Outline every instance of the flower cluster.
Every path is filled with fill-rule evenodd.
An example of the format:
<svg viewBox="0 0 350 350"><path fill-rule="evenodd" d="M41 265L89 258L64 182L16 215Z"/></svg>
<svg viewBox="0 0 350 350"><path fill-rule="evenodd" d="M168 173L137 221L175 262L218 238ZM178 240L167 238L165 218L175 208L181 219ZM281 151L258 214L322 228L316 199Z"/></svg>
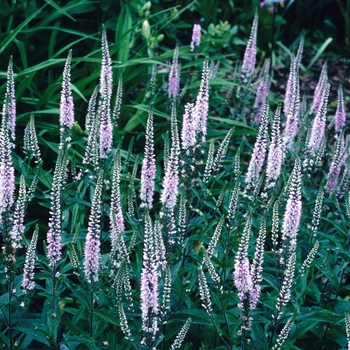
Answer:
<svg viewBox="0 0 350 350"><path fill-rule="evenodd" d="M191 45L191 52L193 52L195 48L195 46L199 47L201 40L201 27L199 24L195 24L193 27L192 38Z"/></svg>
<svg viewBox="0 0 350 350"><path fill-rule="evenodd" d="M153 127L153 114L152 109L150 109L147 122L146 131L145 153L144 158L142 165L141 176L141 182L140 197L142 201L141 207L146 207L149 209L151 209L153 205L153 196L155 188L155 184L156 170L155 164Z"/></svg>
<svg viewBox="0 0 350 350"><path fill-rule="evenodd" d="M90 216L89 215L88 232L86 238L85 246L84 261L84 269L86 281L90 283L98 281L99 277L100 266L101 256L100 250L101 214L101 200L103 185L103 171L100 171L97 181L92 204Z"/></svg>

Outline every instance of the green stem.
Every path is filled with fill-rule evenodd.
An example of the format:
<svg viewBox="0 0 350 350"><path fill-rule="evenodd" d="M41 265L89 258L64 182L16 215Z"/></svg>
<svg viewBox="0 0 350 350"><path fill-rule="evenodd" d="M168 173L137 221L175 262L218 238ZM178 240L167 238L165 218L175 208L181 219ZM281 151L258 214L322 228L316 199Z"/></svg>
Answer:
<svg viewBox="0 0 350 350"><path fill-rule="evenodd" d="M90 336L92 339L93 335L93 318L94 308L93 301L94 303L93 296L93 289L91 285L90 294L90 328ZM91 279L91 283L92 285L92 281Z"/></svg>

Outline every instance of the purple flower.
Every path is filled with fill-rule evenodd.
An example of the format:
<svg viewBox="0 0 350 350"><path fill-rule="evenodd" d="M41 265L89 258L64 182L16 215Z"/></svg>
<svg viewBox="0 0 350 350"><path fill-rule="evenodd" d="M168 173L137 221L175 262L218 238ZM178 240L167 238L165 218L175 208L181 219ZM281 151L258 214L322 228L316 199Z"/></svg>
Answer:
<svg viewBox="0 0 350 350"><path fill-rule="evenodd" d="M294 139L298 133L299 127L300 96L299 77L297 71L295 71L292 76L291 89L291 94L290 101L288 101L287 94L286 95L284 110L287 117L284 133L283 144L285 149L291 149L294 143Z"/></svg>
<svg viewBox="0 0 350 350"><path fill-rule="evenodd" d="M15 139L16 114L15 88L14 79L13 65L12 56L11 58L8 66L7 75L6 95L8 98L8 118L7 122L9 130L10 130L11 134L12 141L16 140Z"/></svg>
<svg viewBox="0 0 350 350"><path fill-rule="evenodd" d="M163 191L161 197L161 201L166 208L170 209L174 207L176 203L178 191L179 179L178 169L179 159L179 140L177 127L176 112L175 106L173 106L171 114L171 132L172 142L169 159L163 182Z"/></svg>
<svg viewBox="0 0 350 350"><path fill-rule="evenodd" d="M340 132L345 125L346 118L345 111L344 101L343 90L341 85L339 85L338 92L338 104L335 116L335 128L336 132Z"/></svg>
<svg viewBox="0 0 350 350"><path fill-rule="evenodd" d="M254 104L254 108L256 111L254 121L256 124L260 124L261 120L261 116L263 111L264 104L268 95L270 86L270 78L269 74L270 64L270 60L268 59L265 64L264 70L263 77L258 87Z"/></svg>
<svg viewBox="0 0 350 350"><path fill-rule="evenodd" d="M183 124L181 137L182 141L182 148L186 150L190 147L194 146L196 143L196 131L197 127L196 125L196 121L194 118L194 105L188 102L185 106L185 113L183 117Z"/></svg>
<svg viewBox="0 0 350 350"><path fill-rule="evenodd" d="M104 98L106 94L109 102L110 103L112 92L112 84L113 80L112 67L112 63L109 52L108 43L105 26L103 24L102 33L102 62L100 78L100 95Z"/></svg>
<svg viewBox="0 0 350 350"><path fill-rule="evenodd" d="M248 189L256 182L259 176L263 166L265 160L266 150L267 127L268 121L269 107L267 103L265 103L263 111L261 123L258 135L255 143L253 153L249 165L248 170L245 181Z"/></svg>
<svg viewBox="0 0 350 350"><path fill-rule="evenodd" d="M88 107L88 111L86 117L86 130L91 130L94 119L95 121L96 113L96 107L99 89L99 86L97 85L94 90L89 100Z"/></svg>
<svg viewBox="0 0 350 350"><path fill-rule="evenodd" d="M315 89L312 107L311 108L309 114L312 114L316 112L322 102L322 94L327 83L328 78L327 71L327 62L325 62L322 68L322 69L317 85Z"/></svg>
<svg viewBox="0 0 350 350"><path fill-rule="evenodd" d="M344 142L343 138L339 138L337 141L336 151L331 164L328 174L327 182L325 186L325 191L329 193L329 194L333 193L335 189L340 175L341 167L343 163L342 155L344 151Z"/></svg>
<svg viewBox="0 0 350 350"><path fill-rule="evenodd" d="M20 240L21 242L21 236L24 232L25 228L24 223L24 215L26 199L26 189L25 180L23 175L21 175L20 182L19 195L16 202L16 206L13 221L13 225L10 233L12 246L14 250L21 247Z"/></svg>
<svg viewBox="0 0 350 350"><path fill-rule="evenodd" d="M73 100L71 95L70 78L70 69L72 54L72 50L70 50L68 54L63 73L62 90L61 94L60 109L60 125L69 128L71 128L74 122L74 109Z"/></svg>
<svg viewBox="0 0 350 350"><path fill-rule="evenodd" d="M40 149L38 145L38 141L35 126L34 118L33 113L30 118L30 120L27 124L24 135L24 145L23 150L26 155L31 152L31 153L36 159L35 163L41 162L41 154Z"/></svg>
<svg viewBox="0 0 350 350"><path fill-rule="evenodd" d="M282 163L283 159L282 142L280 134L280 118L281 108L279 105L276 110L274 119L272 127L272 134L270 146L268 155L266 175L266 188L273 187L280 175L281 171Z"/></svg>
<svg viewBox="0 0 350 350"><path fill-rule="evenodd" d="M12 206L14 200L15 182L14 168L11 165L11 167L1 164L0 167L0 212L4 212L5 211L10 207Z"/></svg>
<svg viewBox="0 0 350 350"><path fill-rule="evenodd" d="M199 47L201 39L201 26L199 24L195 24L193 27L192 37L191 46L191 52L193 52L195 47L195 46Z"/></svg>
<svg viewBox="0 0 350 350"><path fill-rule="evenodd" d="M252 288L252 280L250 270L250 266L248 258L248 253L249 237L251 228L252 220L250 216L243 231L243 232L241 241L239 245L238 251L236 256L233 276L235 285L238 291L238 296L242 303L248 296Z"/></svg>
<svg viewBox="0 0 350 350"><path fill-rule="evenodd" d="M304 45L304 37L302 37L299 46L296 56L292 56L291 64L290 68L290 72L287 83L286 92L284 103L284 112L287 117L284 134L283 143L285 149L291 149L294 143L294 139L298 132L299 126L300 102L300 94L299 71L299 67L301 63L302 54Z"/></svg>
<svg viewBox="0 0 350 350"><path fill-rule="evenodd" d="M85 276L86 280L90 283L93 281L98 281L99 275L101 256L100 250L101 214L101 199L103 184L103 170L99 174L93 198L90 216L88 226L88 232L86 238L84 260L84 268Z"/></svg>
<svg viewBox="0 0 350 350"><path fill-rule="evenodd" d="M174 54L170 70L168 84L168 94L169 98L173 98L174 100L178 96L180 79L180 73L179 75L180 70L178 62L178 46L176 46L174 52Z"/></svg>
<svg viewBox="0 0 350 350"><path fill-rule="evenodd" d="M155 334L158 328L157 325L157 320L154 316L158 314L159 309L158 294L159 296L158 287L158 275L156 261L156 256L154 248L155 238L151 220L148 213L146 211L145 219L145 223L143 257L143 266L141 274L141 297L142 323L142 329L146 332Z"/></svg>
<svg viewBox="0 0 350 350"><path fill-rule="evenodd" d="M123 81L122 76L120 76L118 81L117 94L116 92L115 105L113 110L112 119L116 126L119 118L122 101L123 87Z"/></svg>
<svg viewBox="0 0 350 350"><path fill-rule="evenodd" d="M65 179L66 175L67 158L66 157L62 150L60 150L58 156L54 172L52 185L51 196L51 205L49 223L49 230L47 233L47 257L48 257L50 266L54 266L62 257L61 246L61 229L61 193Z"/></svg>
<svg viewBox="0 0 350 350"><path fill-rule="evenodd" d="M121 204L120 183L121 161L118 153L114 161L115 162L114 166L112 186L111 200L110 211L110 223L112 235L111 234L112 247L116 243L117 237L119 233L125 231L125 226L124 221ZM115 220L114 218L115 215Z"/></svg>
<svg viewBox="0 0 350 350"><path fill-rule="evenodd" d="M26 257L24 267L24 271L21 286L24 294L34 289L35 287L34 279L35 257L35 250L38 238L39 230L38 225L36 225L31 242L30 243L28 249L26 253Z"/></svg>
<svg viewBox="0 0 350 350"><path fill-rule="evenodd" d="M146 130L146 134L145 153L141 171L141 182L140 197L142 201L141 207L146 207L149 209L151 209L153 205L153 198L155 187L156 169L155 162L153 134L153 114L152 109L150 109L147 122Z"/></svg>
<svg viewBox="0 0 350 350"><path fill-rule="evenodd" d="M318 150L320 149L325 136L326 117L327 109L328 98L330 90L330 84L327 83L324 88L322 92L322 101L318 108L313 124L310 137L308 144L308 147L312 155L315 155Z"/></svg>
<svg viewBox="0 0 350 350"><path fill-rule="evenodd" d="M301 159L297 158L291 175L291 182L290 189L283 221L282 235L282 239L285 243L285 241L289 240L290 244L289 252L294 251L296 244L296 239L299 228L300 221L302 209L301 196L301 173L300 160Z"/></svg>
<svg viewBox="0 0 350 350"><path fill-rule="evenodd" d="M9 104L9 100L8 96L6 96L3 110L2 123L0 130L0 214L7 210L12 206L14 198L15 182L14 168L13 168L11 151L14 147L10 139L8 124L9 113L8 110Z"/></svg>
<svg viewBox="0 0 350 350"><path fill-rule="evenodd" d="M194 115L196 128L197 128L196 132L198 139L205 143L205 137L207 133L207 119L209 107L209 71L208 62L204 61L203 65L202 76L201 80L199 93L198 93L194 109Z"/></svg>
<svg viewBox="0 0 350 350"><path fill-rule="evenodd" d="M245 52L241 69L241 72L242 80L245 81L254 73L256 61L256 47L257 37L258 21L258 17L257 13L254 17L254 19L250 35L246 48Z"/></svg>
<svg viewBox="0 0 350 350"><path fill-rule="evenodd" d="M110 102L108 98L107 91L107 83L105 86L105 90L102 103L100 107L100 119L99 138L100 159L107 158L107 157L112 148L113 138L113 127L111 122L110 113Z"/></svg>

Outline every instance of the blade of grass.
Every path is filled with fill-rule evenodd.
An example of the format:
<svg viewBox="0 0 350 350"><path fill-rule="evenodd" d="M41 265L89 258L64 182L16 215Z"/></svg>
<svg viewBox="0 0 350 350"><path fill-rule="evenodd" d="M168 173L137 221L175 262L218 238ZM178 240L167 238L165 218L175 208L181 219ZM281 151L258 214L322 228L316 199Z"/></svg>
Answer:
<svg viewBox="0 0 350 350"><path fill-rule="evenodd" d="M329 37L322 45L319 49L316 54L311 61L307 67L307 69L310 69L317 60L322 54L330 43L333 41L333 38Z"/></svg>
<svg viewBox="0 0 350 350"><path fill-rule="evenodd" d="M59 12L63 14L65 16L66 16L75 22L77 21L71 16L61 7L52 0L45 0L47 4L48 4L58 11Z"/></svg>
<svg viewBox="0 0 350 350"><path fill-rule="evenodd" d="M15 38L18 33L36 17L40 14L40 12L48 5L46 4L36 11L24 21L15 29L9 33L8 37L4 40L0 49L0 54L4 52L4 51L7 47Z"/></svg>

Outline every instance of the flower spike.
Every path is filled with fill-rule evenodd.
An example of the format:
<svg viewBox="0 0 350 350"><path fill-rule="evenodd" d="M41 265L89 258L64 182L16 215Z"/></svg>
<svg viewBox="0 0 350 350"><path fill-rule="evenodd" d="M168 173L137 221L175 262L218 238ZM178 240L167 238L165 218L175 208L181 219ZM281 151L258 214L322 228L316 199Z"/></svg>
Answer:
<svg viewBox="0 0 350 350"><path fill-rule="evenodd" d="M254 73L256 61L256 46L257 38L258 20L258 16L259 15L255 14L249 39L246 48L245 52L241 69L241 75L243 82L246 82L249 78Z"/></svg>
<svg viewBox="0 0 350 350"><path fill-rule="evenodd" d="M140 195L142 202L140 207L146 207L149 209L151 209L153 205L153 197L155 188L156 168L155 164L154 145L153 119L152 106L149 111L149 113L147 122L146 131L145 153L141 171L141 184Z"/></svg>
<svg viewBox="0 0 350 350"><path fill-rule="evenodd" d="M195 46L199 47L201 39L201 26L198 24L194 24L193 28L191 45L191 50L189 51L193 52L195 48Z"/></svg>
<svg viewBox="0 0 350 350"><path fill-rule="evenodd" d="M74 121L74 109L73 100L71 94L72 94L70 84L70 68L72 56L72 50L70 50L67 57L63 73L62 89L60 105L60 125L66 127L70 129L73 125Z"/></svg>

